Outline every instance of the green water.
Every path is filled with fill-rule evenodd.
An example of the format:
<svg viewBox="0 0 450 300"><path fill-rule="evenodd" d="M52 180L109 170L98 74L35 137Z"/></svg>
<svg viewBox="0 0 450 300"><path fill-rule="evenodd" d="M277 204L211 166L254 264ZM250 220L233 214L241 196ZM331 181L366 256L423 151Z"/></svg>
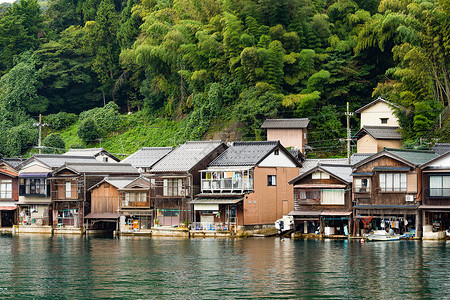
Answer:
<svg viewBox="0 0 450 300"><path fill-rule="evenodd" d="M163 238L112 238L26 235L16 236L0 236L0 298L72 298L85 299L114 297L124 299L187 299L322 298L339 299L346 298L401 299L416 299L423 298L450 299L450 242L417 242L405 241L382 243L361 243L357 241L280 240L275 238L259 239L185 239Z"/></svg>

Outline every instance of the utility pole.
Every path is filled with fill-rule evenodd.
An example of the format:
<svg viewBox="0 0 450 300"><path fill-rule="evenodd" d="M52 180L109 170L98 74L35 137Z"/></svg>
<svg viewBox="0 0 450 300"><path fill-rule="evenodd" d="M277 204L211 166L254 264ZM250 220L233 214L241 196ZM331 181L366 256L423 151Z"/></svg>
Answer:
<svg viewBox="0 0 450 300"><path fill-rule="evenodd" d="M347 110L345 116L346 114L347 124L347 159L349 166L351 162L350 158L351 152L350 143L351 139L350 122L350 116L354 115L352 114L354 113L350 113L349 108L349 102L347 102Z"/></svg>
<svg viewBox="0 0 450 300"><path fill-rule="evenodd" d="M43 115L39 114L39 123L34 123L33 126L38 126L39 132L38 144L39 154L42 154L42 127L45 126L50 126L46 123L42 123L42 116Z"/></svg>

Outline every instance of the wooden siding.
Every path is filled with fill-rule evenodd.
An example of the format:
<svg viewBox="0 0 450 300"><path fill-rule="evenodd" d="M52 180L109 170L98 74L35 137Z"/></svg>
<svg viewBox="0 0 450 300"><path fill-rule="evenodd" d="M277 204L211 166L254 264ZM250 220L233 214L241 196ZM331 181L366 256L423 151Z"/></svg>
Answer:
<svg viewBox="0 0 450 300"><path fill-rule="evenodd" d="M423 190L422 194L423 204L425 205L446 206L450 209L450 197L444 197L446 196L438 197L430 197L429 194L429 190L430 186L429 181L429 176L432 175L444 175L449 176L450 174L450 169L446 170L442 170L430 172L423 172L422 175L422 184Z"/></svg>
<svg viewBox="0 0 450 300"><path fill-rule="evenodd" d="M91 213L118 213L119 203L119 193L116 187L111 185L105 182L100 185L91 191Z"/></svg>
<svg viewBox="0 0 450 300"><path fill-rule="evenodd" d="M13 177L2 174L0 174L0 180L12 180L12 198L7 200L15 200L15 201L19 200L19 181L18 177L14 178ZM2 199L0 200L4 200L6 199Z"/></svg>

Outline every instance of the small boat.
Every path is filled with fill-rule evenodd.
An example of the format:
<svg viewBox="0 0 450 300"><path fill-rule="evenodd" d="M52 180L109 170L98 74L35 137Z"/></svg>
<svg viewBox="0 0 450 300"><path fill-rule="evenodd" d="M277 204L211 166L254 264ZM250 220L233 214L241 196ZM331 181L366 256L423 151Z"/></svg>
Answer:
<svg viewBox="0 0 450 300"><path fill-rule="evenodd" d="M364 238L368 240L369 241L395 241L400 240L401 236L401 235L396 234L392 235L388 233L384 230L375 230L373 233L364 235Z"/></svg>

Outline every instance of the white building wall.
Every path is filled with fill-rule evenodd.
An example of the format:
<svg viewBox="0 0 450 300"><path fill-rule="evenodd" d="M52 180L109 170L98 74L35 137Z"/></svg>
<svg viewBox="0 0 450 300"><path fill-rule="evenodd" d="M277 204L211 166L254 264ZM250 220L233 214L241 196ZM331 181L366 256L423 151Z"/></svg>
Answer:
<svg viewBox="0 0 450 300"><path fill-rule="evenodd" d="M279 155L274 155L275 151L273 152L267 157L258 165L261 167L297 167L290 157L280 150L279 151Z"/></svg>
<svg viewBox="0 0 450 300"><path fill-rule="evenodd" d="M364 126L399 126L398 119L393 113L393 109L387 104L383 102L378 102L361 112L361 128ZM381 118L388 118L387 124L381 124Z"/></svg>

